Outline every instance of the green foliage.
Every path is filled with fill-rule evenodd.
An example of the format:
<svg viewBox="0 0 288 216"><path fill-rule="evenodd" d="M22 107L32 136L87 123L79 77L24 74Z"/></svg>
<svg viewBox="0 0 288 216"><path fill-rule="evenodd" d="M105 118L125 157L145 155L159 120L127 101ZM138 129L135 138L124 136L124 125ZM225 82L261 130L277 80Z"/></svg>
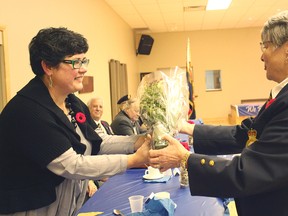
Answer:
<svg viewBox="0 0 288 216"><path fill-rule="evenodd" d="M157 123L161 123L166 127L168 128L167 117L166 119L167 104L167 100L165 92L165 83L161 80L159 81L154 81L148 84L144 87L144 90L143 94L140 99L140 105L141 115L145 124L149 127L150 127Z"/></svg>

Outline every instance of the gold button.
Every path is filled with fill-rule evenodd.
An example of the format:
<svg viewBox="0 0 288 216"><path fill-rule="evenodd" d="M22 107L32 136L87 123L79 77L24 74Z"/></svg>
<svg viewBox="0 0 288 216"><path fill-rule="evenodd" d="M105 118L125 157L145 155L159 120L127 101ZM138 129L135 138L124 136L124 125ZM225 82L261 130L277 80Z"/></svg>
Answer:
<svg viewBox="0 0 288 216"><path fill-rule="evenodd" d="M214 166L215 162L212 160L210 160L209 163L210 166Z"/></svg>
<svg viewBox="0 0 288 216"><path fill-rule="evenodd" d="M202 164L200 165L204 165L206 161L204 160L206 159L201 159L200 163Z"/></svg>

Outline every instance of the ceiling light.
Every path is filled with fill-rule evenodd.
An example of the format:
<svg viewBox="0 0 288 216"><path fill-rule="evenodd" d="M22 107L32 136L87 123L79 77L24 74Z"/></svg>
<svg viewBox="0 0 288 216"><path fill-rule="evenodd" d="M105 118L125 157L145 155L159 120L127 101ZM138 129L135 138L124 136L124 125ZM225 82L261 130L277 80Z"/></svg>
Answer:
<svg viewBox="0 0 288 216"><path fill-rule="evenodd" d="M204 11L206 7L201 5L196 5L194 6L187 6L183 7L183 11L185 12L198 11Z"/></svg>
<svg viewBox="0 0 288 216"><path fill-rule="evenodd" d="M228 8L232 0L208 0L207 7L206 5L206 10L223 10Z"/></svg>

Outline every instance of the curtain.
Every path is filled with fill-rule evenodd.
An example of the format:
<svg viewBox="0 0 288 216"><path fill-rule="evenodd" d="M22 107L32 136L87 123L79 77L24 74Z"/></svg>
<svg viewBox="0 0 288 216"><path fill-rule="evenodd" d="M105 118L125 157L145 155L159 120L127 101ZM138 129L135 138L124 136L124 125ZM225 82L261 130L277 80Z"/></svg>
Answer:
<svg viewBox="0 0 288 216"><path fill-rule="evenodd" d="M109 66L110 84L110 90L111 110L111 115L113 120L119 111L117 104L117 101L123 96L128 94L128 88L127 69L126 64L120 63L120 61L111 59L109 62Z"/></svg>

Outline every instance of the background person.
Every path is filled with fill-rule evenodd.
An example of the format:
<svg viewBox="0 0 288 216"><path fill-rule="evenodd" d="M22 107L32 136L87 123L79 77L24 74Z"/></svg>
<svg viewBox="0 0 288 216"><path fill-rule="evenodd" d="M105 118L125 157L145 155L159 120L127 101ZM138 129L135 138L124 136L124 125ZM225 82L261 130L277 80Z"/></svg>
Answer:
<svg viewBox="0 0 288 216"><path fill-rule="evenodd" d="M120 98L117 104L120 104L122 108L120 112L116 115L111 124L111 127L113 131L116 135L130 135L141 134L146 133L146 130L142 129L139 123L140 111L139 101L135 98L126 100L127 95L121 98Z"/></svg>
<svg viewBox="0 0 288 216"><path fill-rule="evenodd" d="M93 97L95 98L91 98L87 103L87 105L89 109L91 117L95 122L97 126L98 127L94 130L98 133L99 136L103 138L103 135L113 135L113 133L109 123L101 119L104 110L103 109L103 98L99 97ZM91 197L104 182L108 180L108 178L104 178L100 180L90 180L88 186L87 191L88 197Z"/></svg>
<svg viewBox="0 0 288 216"><path fill-rule="evenodd" d="M150 150L150 163L155 167L159 167L163 171L169 168L181 166L188 169L190 190L192 195L210 196L219 197L234 197L239 216L254 216L271 215L284 216L288 215L288 207L287 209L288 198L288 117L288 11L285 11L270 18L265 24L262 30L261 37L261 48L262 52L261 59L264 63L264 67L267 79L275 81L277 84L272 90L271 98L262 108L258 114L254 119L247 119L243 121L241 125L233 126L217 126L185 124L182 130L182 132L193 136L193 146L196 153L192 154L188 151L176 140L168 135L164 138L170 142L169 146L161 150ZM225 154L236 154L241 153L230 160L215 156Z"/></svg>
<svg viewBox="0 0 288 216"><path fill-rule="evenodd" d="M102 179L123 172L127 169L147 163L150 138L148 137L144 143L144 136L123 137L113 144L101 139L95 131L96 125L91 117L87 106L73 94L84 88L82 83L89 61L85 54L88 50L87 40L81 35L65 28L47 28L39 31L29 44L30 62L33 71L36 76L12 98L3 110L0 116L0 210L0 215L25 216L29 215L66 216L74 215L82 205L86 194L88 179Z"/></svg>
<svg viewBox="0 0 288 216"><path fill-rule="evenodd" d="M98 184L97 180L93 181L94 180L89 180L88 183L87 188L87 192L86 197L84 202L86 201L91 197L97 192L99 186ZM97 184L95 184L96 182L97 182Z"/></svg>
<svg viewBox="0 0 288 216"><path fill-rule="evenodd" d="M88 107L92 118L98 126L95 131L99 133L98 134L102 132L109 135L113 135L114 134L113 131L108 122L101 119L103 114L103 99L99 97L94 97L96 98L91 98L87 103L87 105Z"/></svg>

